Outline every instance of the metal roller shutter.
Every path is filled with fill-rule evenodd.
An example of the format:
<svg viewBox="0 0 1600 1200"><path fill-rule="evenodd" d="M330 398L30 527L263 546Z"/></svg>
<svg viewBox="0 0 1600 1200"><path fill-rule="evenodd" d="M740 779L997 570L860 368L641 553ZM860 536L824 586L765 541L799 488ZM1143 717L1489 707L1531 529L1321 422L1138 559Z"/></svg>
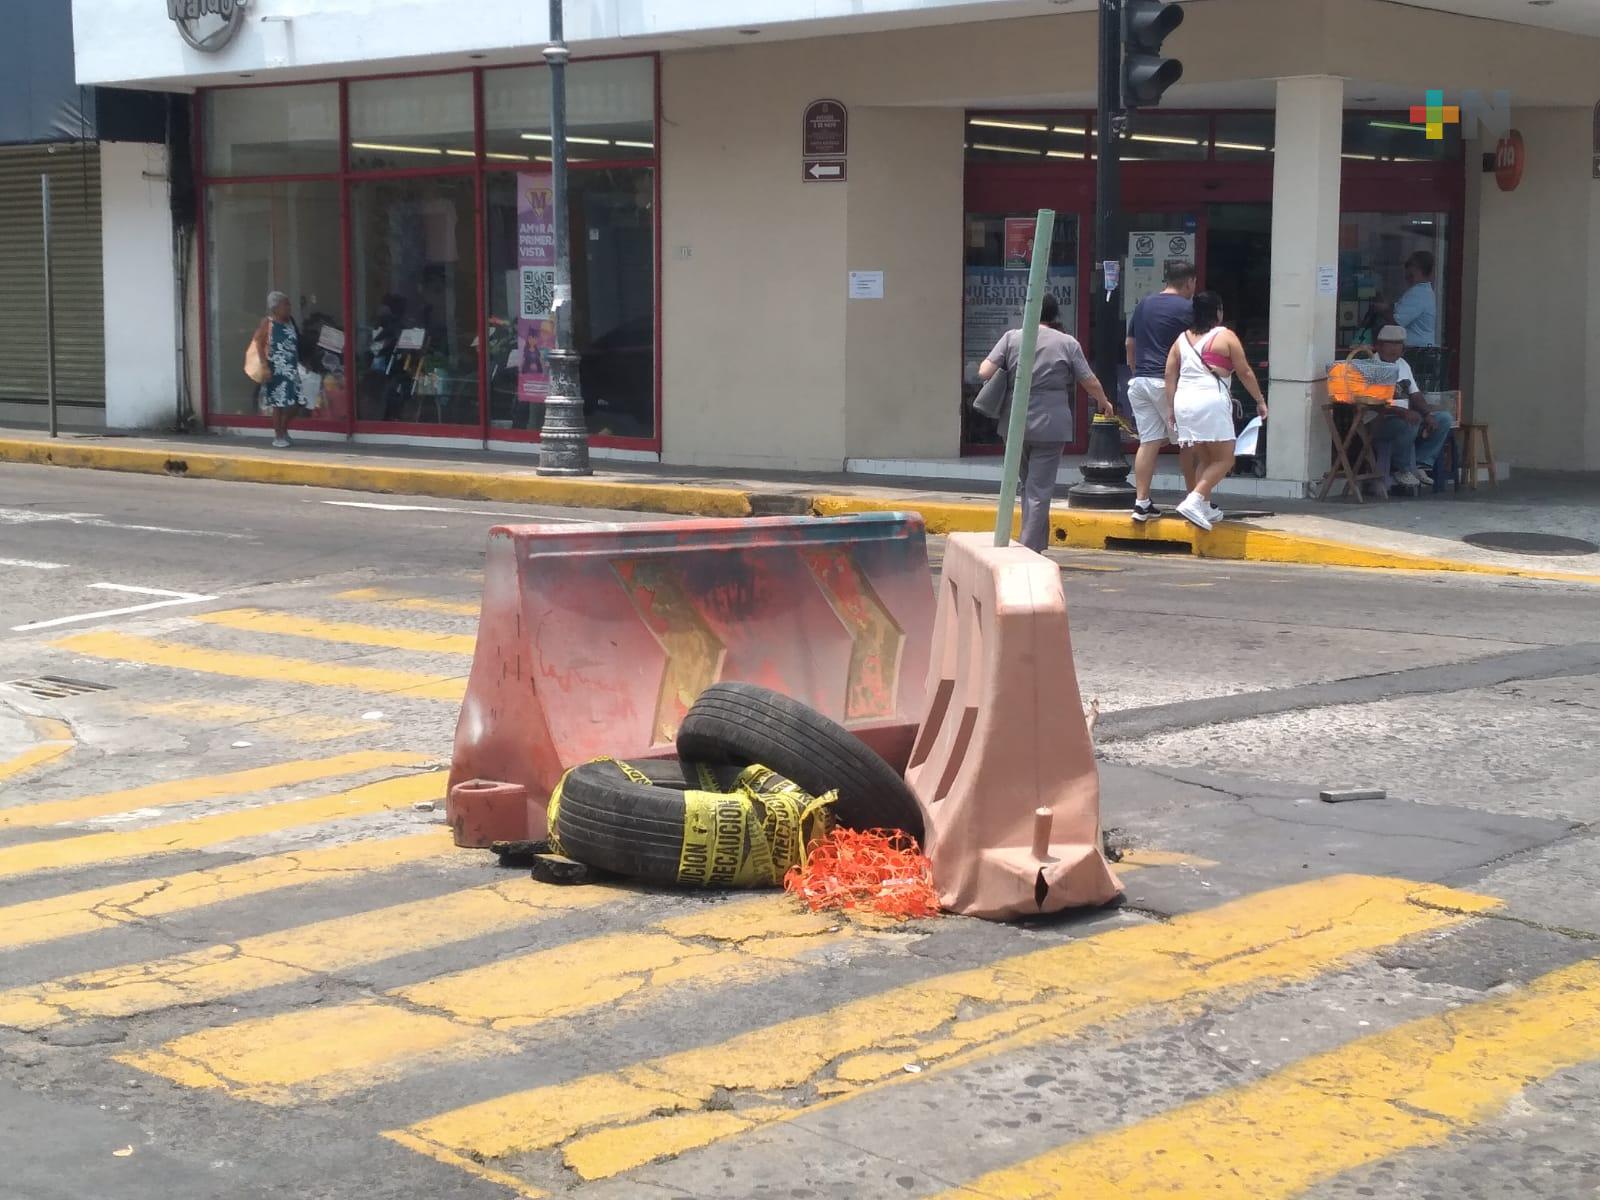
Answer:
<svg viewBox="0 0 1600 1200"><path fill-rule="evenodd" d="M100 158L97 142L0 148L0 401L44 401L47 390L40 175L49 174L52 188L52 259L55 302L57 396L61 402L104 408L105 397Z"/></svg>

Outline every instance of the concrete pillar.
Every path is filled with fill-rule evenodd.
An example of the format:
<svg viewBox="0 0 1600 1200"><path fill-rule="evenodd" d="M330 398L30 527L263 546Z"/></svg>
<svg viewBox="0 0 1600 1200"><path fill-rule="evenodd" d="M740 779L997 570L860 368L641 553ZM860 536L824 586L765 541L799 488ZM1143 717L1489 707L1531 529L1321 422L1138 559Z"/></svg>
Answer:
<svg viewBox="0 0 1600 1200"><path fill-rule="evenodd" d="M1332 288L1319 287L1319 276L1337 270L1344 81L1324 75L1280 79L1277 84L1270 311L1270 419L1268 423L1268 474L1273 480L1310 481L1320 478L1329 458L1328 440L1319 407L1326 397L1326 368L1334 353L1337 296Z"/></svg>

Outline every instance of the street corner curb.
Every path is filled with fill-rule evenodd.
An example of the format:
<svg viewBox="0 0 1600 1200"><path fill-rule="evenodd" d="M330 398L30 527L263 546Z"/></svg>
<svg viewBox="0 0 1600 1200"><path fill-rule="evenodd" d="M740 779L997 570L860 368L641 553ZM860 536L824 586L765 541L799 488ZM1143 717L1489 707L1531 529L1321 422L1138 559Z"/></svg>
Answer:
<svg viewBox="0 0 1600 1200"><path fill-rule="evenodd" d="M208 450L185 453L153 448L0 438L0 462L102 470L221 481L285 485L427 497L661 513L670 515L737 518L755 515L751 495L742 489L588 479L554 479L537 476L532 470L482 472L473 470L352 464Z"/></svg>
<svg viewBox="0 0 1600 1200"><path fill-rule="evenodd" d="M1053 548L1120 552L1186 554L1200 558L1360 569L1445 572L1600 585L1600 576L1523 568L1410 554L1249 525L1231 520L1205 532L1174 516L1142 525L1121 512L1070 510L1053 512L1050 539ZM992 531L995 510L992 505L903 499L891 501L848 495L820 495L813 497L813 512L820 517L889 510L921 512L930 534ZM1020 512L1013 522L1013 537L1020 531Z"/></svg>

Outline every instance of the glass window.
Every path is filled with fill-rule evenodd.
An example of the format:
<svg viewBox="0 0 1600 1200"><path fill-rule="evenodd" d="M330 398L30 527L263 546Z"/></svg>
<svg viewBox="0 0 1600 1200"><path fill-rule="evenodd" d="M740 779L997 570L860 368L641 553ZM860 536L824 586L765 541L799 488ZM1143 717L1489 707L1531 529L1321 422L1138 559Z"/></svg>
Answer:
<svg viewBox="0 0 1600 1200"><path fill-rule="evenodd" d="M574 328L588 426L593 435L650 439L655 433L654 179L649 168L581 170L571 174L570 239L575 297ZM487 182L489 298L490 420L494 428L540 429L548 382L542 353L553 343L544 280L554 267L553 230L549 223L548 169L491 174Z"/></svg>
<svg viewBox="0 0 1600 1200"><path fill-rule="evenodd" d="M207 287L211 412L230 416L257 413L259 387L242 372L246 344L265 315L267 293L279 289L289 295L301 334L301 363L323 375L324 416L339 421L346 413L342 358L340 210L338 184L331 181L214 186L208 189L206 220L208 278Z"/></svg>
<svg viewBox="0 0 1600 1200"><path fill-rule="evenodd" d="M415 168L462 165L475 159L475 123L471 74L449 74L351 82L349 86L350 160L352 170Z"/></svg>
<svg viewBox="0 0 1600 1200"><path fill-rule="evenodd" d="M567 69L569 157L574 163L654 157L654 61L646 57L573 62ZM492 161L547 161L550 136L550 83L546 67L524 67L486 71L484 78L486 149Z"/></svg>
<svg viewBox="0 0 1600 1200"><path fill-rule="evenodd" d="M1050 159L1084 159L1090 145L1092 118L1066 114L1059 117L1043 114L972 113L968 115L965 139L968 160L1022 164Z"/></svg>
<svg viewBox="0 0 1600 1200"><path fill-rule="evenodd" d="M223 89L205 93L203 119L205 172L212 177L329 173L339 170L339 108L337 83Z"/></svg>
<svg viewBox="0 0 1600 1200"><path fill-rule="evenodd" d="M1346 112L1343 123L1343 157L1348 161L1415 163L1459 159L1463 153L1459 125L1445 125L1443 139L1431 140L1427 138L1425 124L1411 122L1407 113L1391 114L1368 111Z"/></svg>
<svg viewBox="0 0 1600 1200"><path fill-rule="evenodd" d="M1215 117L1215 134L1214 153L1217 161L1238 162L1271 163L1275 144L1275 115L1268 113L1223 113Z"/></svg>
<svg viewBox="0 0 1600 1200"><path fill-rule="evenodd" d="M1007 221L1013 222L1014 241L1031 251L1035 214L969 214L966 218L962 387L962 442L967 445L999 444L997 422L972 410L971 401L979 389L978 367L1008 329L1020 327L1026 295L1028 271L1026 263L1006 265ZM1046 284L1061 306L1060 324L1069 333L1078 336L1078 221L1074 215L1057 214Z"/></svg>
<svg viewBox="0 0 1600 1200"><path fill-rule="evenodd" d="M355 287L357 418L368 421L477 425L479 421L477 320L479 287L475 243L475 186L472 178L441 177L367 181L351 185L351 255Z"/></svg>
<svg viewBox="0 0 1600 1200"><path fill-rule="evenodd" d="M1383 324L1402 323L1408 332L1406 357L1424 391L1445 390L1452 366L1448 337L1446 267L1450 257L1448 214L1431 212L1403 213L1345 212L1340 215L1339 291L1336 342L1341 352L1356 344L1370 344Z"/></svg>

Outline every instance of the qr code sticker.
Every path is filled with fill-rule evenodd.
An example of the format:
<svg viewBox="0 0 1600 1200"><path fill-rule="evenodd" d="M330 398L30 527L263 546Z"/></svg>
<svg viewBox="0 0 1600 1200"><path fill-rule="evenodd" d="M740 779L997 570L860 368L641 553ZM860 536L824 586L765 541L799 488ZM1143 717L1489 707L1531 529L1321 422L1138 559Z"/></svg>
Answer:
<svg viewBox="0 0 1600 1200"><path fill-rule="evenodd" d="M521 319L528 320L548 318L552 312L555 289L555 272L552 268L524 267L521 274Z"/></svg>

